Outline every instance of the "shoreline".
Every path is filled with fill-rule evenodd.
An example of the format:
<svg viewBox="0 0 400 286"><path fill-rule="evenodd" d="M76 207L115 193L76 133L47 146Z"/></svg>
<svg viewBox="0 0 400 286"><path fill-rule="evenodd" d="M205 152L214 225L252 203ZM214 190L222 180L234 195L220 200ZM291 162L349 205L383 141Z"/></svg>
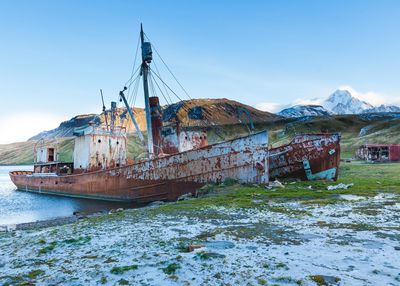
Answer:
<svg viewBox="0 0 400 286"><path fill-rule="evenodd" d="M61 226L74 223L79 220L96 217L103 216L117 212L134 209L139 209L137 208L127 208L125 209L121 208L113 209L88 213L82 213L78 212L75 214L47 219L43 220L39 220L31 222L27 222L14 224L4 224L0 225L0 232L9 232L21 230L38 230L51 227L57 226Z"/></svg>

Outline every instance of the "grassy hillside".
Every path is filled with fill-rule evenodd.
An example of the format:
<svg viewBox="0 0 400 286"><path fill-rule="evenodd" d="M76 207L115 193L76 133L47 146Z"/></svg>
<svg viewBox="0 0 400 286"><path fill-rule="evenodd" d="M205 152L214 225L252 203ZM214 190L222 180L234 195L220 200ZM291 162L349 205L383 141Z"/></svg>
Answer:
<svg viewBox="0 0 400 286"><path fill-rule="evenodd" d="M35 141L28 141L24 142L20 142L8 144L0 144L0 165L8 165L29 164L33 164L34 154L34 149L37 142ZM57 139L57 143L55 140L48 140L46 144L57 146L59 151L60 161L71 162L73 157L73 151L74 143L73 138L60 138L62 139Z"/></svg>
<svg viewBox="0 0 400 286"><path fill-rule="evenodd" d="M319 117L306 120L302 119L285 119L263 123L255 123L255 131L260 131L266 129L269 131L270 142L272 146L276 146L289 143L296 134L307 133L319 133L323 130L331 132L340 132L342 135L341 147L342 153L342 157L352 157L360 144L368 143L400 143L400 119L387 115L373 116L343 115L332 117ZM33 149L36 142L33 141L15 143L0 145L0 164L28 164L33 162ZM225 140L245 135L249 133L249 126L242 124L229 124L231 125L211 126L208 127L208 138L210 143L214 143ZM73 138L61 138L57 139L60 155L60 159L66 161L72 161L73 145ZM140 143L138 138L130 136L128 142L128 157L131 159L145 157L145 149Z"/></svg>

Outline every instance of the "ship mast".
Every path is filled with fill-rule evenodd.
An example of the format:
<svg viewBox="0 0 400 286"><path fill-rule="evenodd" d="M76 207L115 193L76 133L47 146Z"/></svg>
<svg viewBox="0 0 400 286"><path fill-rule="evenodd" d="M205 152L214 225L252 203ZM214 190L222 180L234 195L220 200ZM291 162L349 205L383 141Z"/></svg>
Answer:
<svg viewBox="0 0 400 286"><path fill-rule="evenodd" d="M144 34L142 25L141 23L140 39L141 37L142 60L141 69L141 73L143 77L144 98L145 104L145 109L146 121L148 141L148 153L150 158L152 158L154 154L153 138L152 134L151 115L149 96L148 77L149 65L152 59L152 53L151 46L150 42L144 42Z"/></svg>

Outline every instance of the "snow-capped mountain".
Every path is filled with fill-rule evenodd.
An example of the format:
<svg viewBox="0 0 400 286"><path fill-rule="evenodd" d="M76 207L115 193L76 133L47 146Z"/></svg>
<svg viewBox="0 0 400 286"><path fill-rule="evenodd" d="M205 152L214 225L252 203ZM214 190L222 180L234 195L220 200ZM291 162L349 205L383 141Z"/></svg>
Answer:
<svg viewBox="0 0 400 286"><path fill-rule="evenodd" d="M320 116L328 116L334 114L356 114L375 113L400 112L400 107L392 105L386 105L374 106L369 103L355 97L347 90L338 89L326 99L315 99L316 102L321 102L321 105L295 105L289 108L285 108L277 114L286 117Z"/></svg>
<svg viewBox="0 0 400 286"><path fill-rule="evenodd" d="M325 100L322 105L328 110L336 114L358 114L363 112L366 110L374 108L374 106L351 95L350 91L344 90L337 90Z"/></svg>
<svg viewBox="0 0 400 286"><path fill-rule="evenodd" d="M400 107L392 105L383 105L382 103L382 105L368 109L364 110L363 113L376 113L393 112L400 112Z"/></svg>
<svg viewBox="0 0 400 286"><path fill-rule="evenodd" d="M331 113L323 107L319 105L297 105L292 107L284 109L277 114L286 117L294 117L292 118L307 116L329 116Z"/></svg>

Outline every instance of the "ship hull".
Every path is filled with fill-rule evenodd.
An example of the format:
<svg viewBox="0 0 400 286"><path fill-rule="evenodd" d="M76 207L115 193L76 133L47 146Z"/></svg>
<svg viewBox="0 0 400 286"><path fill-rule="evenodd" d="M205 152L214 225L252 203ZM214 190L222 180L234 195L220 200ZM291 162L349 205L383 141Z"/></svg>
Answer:
<svg viewBox="0 0 400 286"><path fill-rule="evenodd" d="M234 179L241 183L267 184L269 180L268 167L268 135L266 131L259 133L189 151L111 169L70 175L53 175L20 171L9 172L11 179L19 190L67 196L116 201L141 202L148 202L160 200L175 200L181 195L189 193L194 194L197 189L208 183L219 183L228 178Z"/></svg>
<svg viewBox="0 0 400 286"><path fill-rule="evenodd" d="M303 134L295 137L289 144L270 149L269 156L269 174L271 179L295 178L303 180L336 180L339 174L340 154L340 134Z"/></svg>

